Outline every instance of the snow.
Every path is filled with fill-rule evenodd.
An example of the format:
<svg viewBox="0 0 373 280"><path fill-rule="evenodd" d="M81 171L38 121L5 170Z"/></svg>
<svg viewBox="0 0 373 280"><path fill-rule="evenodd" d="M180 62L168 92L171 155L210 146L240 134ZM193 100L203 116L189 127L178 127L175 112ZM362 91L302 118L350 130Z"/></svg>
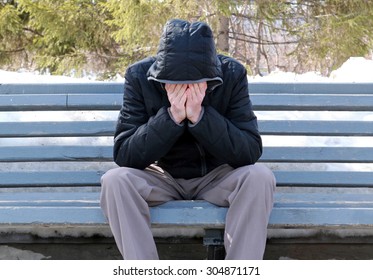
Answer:
<svg viewBox="0 0 373 280"><path fill-rule="evenodd" d="M331 72L330 77L323 76L319 73L315 72L310 72L302 74L297 74L295 73L278 71L278 70L272 72L268 75L263 77L257 76L253 77L249 77L249 81L254 82L322 82L328 82L359 83L366 83L373 82L373 60L360 57L351 57L339 68Z"/></svg>
<svg viewBox="0 0 373 280"><path fill-rule="evenodd" d="M37 71L28 71L24 69L21 69L15 72L11 71L0 70L0 84L19 83L78 83L87 82L87 83L97 82L95 74L88 74L81 78L78 78L71 76L52 75L49 73L42 74ZM124 78L117 74L116 77L111 80L113 82L119 82L124 81Z"/></svg>
<svg viewBox="0 0 373 280"><path fill-rule="evenodd" d="M276 70L265 76L249 76L249 82L352 82L373 82L373 60L360 57L351 57L338 69L331 73L330 77L325 77L316 72L310 72L302 74L297 74L290 72L284 72ZM94 74L87 75L82 78L76 78L68 76L59 76L48 74L41 74L37 71L31 72L21 69L15 72L10 71L0 70L0 84L9 83L65 83L88 82L97 82L96 78ZM120 82L124 81L124 77L117 73L117 76L110 81L116 82Z"/></svg>
<svg viewBox="0 0 373 280"><path fill-rule="evenodd" d="M352 57L343 64L340 68L336 70L331 73L331 80L342 82L373 82L373 60L369 60L362 57Z"/></svg>
<svg viewBox="0 0 373 280"><path fill-rule="evenodd" d="M4 245L3 245L1 246L0 247L0 260L38 260L47 259L51 258L49 256L45 256L41 254L28 250L23 250L16 248Z"/></svg>

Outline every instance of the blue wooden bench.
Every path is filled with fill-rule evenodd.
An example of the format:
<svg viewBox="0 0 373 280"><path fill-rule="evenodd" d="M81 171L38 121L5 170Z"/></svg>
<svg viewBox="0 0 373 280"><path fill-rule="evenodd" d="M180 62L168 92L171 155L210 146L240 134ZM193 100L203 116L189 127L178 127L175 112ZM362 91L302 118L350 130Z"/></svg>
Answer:
<svg viewBox="0 0 373 280"><path fill-rule="evenodd" d="M112 140L117 114L121 105L123 85L118 83L91 83L83 84L0 84L0 243L19 242L32 242L37 238L64 238L111 237L111 233L99 207L100 177L107 170L115 166L112 162ZM250 87L254 109L259 117L259 126L265 145L261 161L274 170L278 185L274 208L270 218L268 242L325 242L349 242L365 242L373 237L373 148L371 138L373 134L373 84L293 84L253 83ZM155 237L184 236L201 236L207 248L208 258L215 258L220 254L226 209L201 201L174 201L151 209L152 223ZM345 144L345 140L364 141L358 146ZM322 140L322 144L309 146L309 139ZM298 119L301 111L311 115L309 119ZM326 120L319 119L320 114L334 114ZM292 119L282 117L284 113L293 114ZM54 119L50 112L61 115L60 119ZM371 114L365 121L362 113ZM359 116L351 120L350 113Z"/></svg>

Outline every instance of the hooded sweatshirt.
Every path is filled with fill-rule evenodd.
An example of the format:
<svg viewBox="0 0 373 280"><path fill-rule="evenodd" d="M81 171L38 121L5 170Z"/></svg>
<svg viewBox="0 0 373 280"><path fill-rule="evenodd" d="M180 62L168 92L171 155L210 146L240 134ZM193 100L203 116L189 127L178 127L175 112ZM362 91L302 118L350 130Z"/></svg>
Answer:
<svg viewBox="0 0 373 280"><path fill-rule="evenodd" d="M232 58L216 54L214 39L211 30L207 24L200 22L191 23L178 19L169 21L166 25L160 40L157 56L147 58L132 65L126 70L123 103L117 123L114 141L114 161L121 166L143 169L152 164L157 164L174 177L188 179L203 176L215 168L223 164L228 164L234 168L255 163L262 154L262 144L249 96L246 70L241 64ZM170 116L168 109L170 105L163 83L192 83L206 81L208 85L203 103L203 115L197 123L191 124L186 120L180 124L175 123Z"/></svg>
<svg viewBox="0 0 373 280"><path fill-rule="evenodd" d="M221 63L217 56L212 32L207 24L200 22L191 23L180 20L172 20L166 24L163 34L161 38L157 55L156 60L148 71L149 80L154 80L162 83L179 84L197 83L207 81L212 88L222 83Z"/></svg>

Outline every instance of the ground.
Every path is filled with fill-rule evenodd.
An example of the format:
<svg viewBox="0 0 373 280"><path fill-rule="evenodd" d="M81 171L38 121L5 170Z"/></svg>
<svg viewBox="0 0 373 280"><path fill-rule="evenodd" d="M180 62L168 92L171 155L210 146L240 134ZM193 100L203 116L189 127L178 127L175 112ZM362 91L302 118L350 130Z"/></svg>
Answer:
<svg viewBox="0 0 373 280"><path fill-rule="evenodd" d="M0 259L5 260L9 260L24 259L28 260L32 259L67 260L121 260L122 258L113 241L107 241L103 243L48 243L18 244L9 244L0 246ZM333 244L327 243L313 244L292 244L274 243L268 242L264 259L271 260L283 260L296 259L319 260L343 259L350 260L362 260L373 259L373 244ZM156 240L160 258L165 260L172 259L205 259L206 249L201 243L201 239L189 239L187 240Z"/></svg>

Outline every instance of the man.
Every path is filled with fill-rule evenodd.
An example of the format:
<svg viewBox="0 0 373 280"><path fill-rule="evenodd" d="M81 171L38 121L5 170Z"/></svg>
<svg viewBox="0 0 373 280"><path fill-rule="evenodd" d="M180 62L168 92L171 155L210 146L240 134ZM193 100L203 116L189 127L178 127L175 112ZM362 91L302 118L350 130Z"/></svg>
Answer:
<svg viewBox="0 0 373 280"><path fill-rule="evenodd" d="M200 22L191 23L181 20L171 20L165 25L156 57L147 58L132 65L126 70L123 103L119 116L114 139L114 160L120 167L108 171L102 178L101 206L108 220L117 245L124 259L159 259L150 227L149 206L158 205L171 200L202 199L217 205L228 207L226 220L225 239L226 259L262 259L265 249L268 219L273 205L273 194L275 186L275 179L271 171L262 165L256 163L262 152L262 142L258 131L256 117L253 112L248 92L247 74L245 68L233 58L216 54L212 32L207 24Z"/></svg>

